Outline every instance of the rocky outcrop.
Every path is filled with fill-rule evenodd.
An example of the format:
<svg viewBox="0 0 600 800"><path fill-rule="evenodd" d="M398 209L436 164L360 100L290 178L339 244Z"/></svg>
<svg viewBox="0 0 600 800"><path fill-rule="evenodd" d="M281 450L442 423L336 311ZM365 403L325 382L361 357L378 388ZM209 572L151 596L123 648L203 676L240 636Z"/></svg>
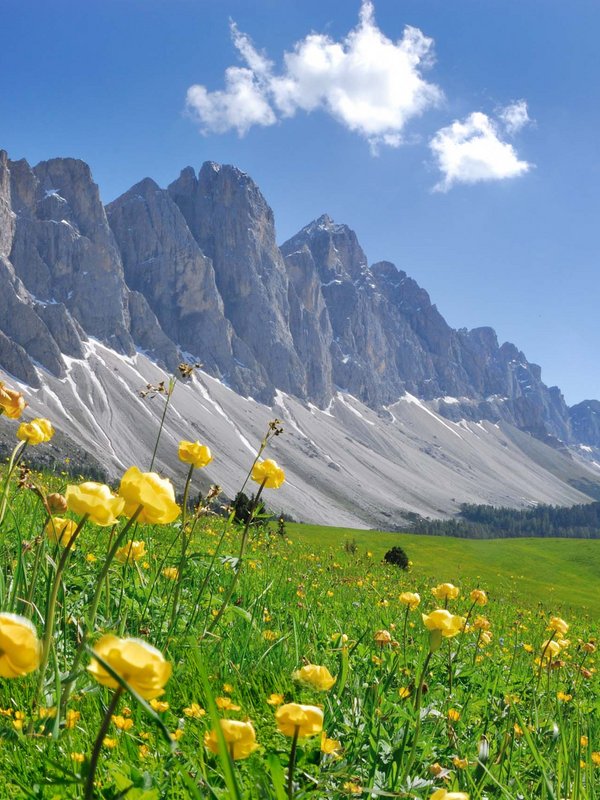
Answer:
<svg viewBox="0 0 600 800"><path fill-rule="evenodd" d="M580 444L593 447L600 448L600 401L596 400L587 400L573 406L569 410L569 415L573 439Z"/></svg>

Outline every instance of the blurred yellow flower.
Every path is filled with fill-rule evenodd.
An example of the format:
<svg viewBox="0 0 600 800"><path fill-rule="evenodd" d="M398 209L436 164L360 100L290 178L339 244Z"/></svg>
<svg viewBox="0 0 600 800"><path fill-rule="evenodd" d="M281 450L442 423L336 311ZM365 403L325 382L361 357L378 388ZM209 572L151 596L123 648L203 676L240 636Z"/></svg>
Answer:
<svg viewBox="0 0 600 800"><path fill-rule="evenodd" d="M192 465L196 468L202 468L208 465L213 459L210 449L206 445L202 445L199 441L193 442L183 440L179 442L178 452L178 456L181 461Z"/></svg>
<svg viewBox="0 0 600 800"><path fill-rule="evenodd" d="M167 701L163 701L156 699L152 699L149 704L156 712L162 713L170 709L170 705Z"/></svg>
<svg viewBox="0 0 600 800"><path fill-rule="evenodd" d="M68 509L81 516L88 514L91 521L100 526L111 526L117 523L118 517L123 511L124 503L123 499L114 495L107 485L89 481L78 485L68 485L65 493Z"/></svg>
<svg viewBox="0 0 600 800"><path fill-rule="evenodd" d="M461 758L457 756L453 756L453 765L458 769L466 769L468 766L468 759L464 758Z"/></svg>
<svg viewBox="0 0 600 800"><path fill-rule="evenodd" d="M421 599L419 593L408 592L404 592L399 595L399 601L408 606L412 610L418 607Z"/></svg>
<svg viewBox="0 0 600 800"><path fill-rule="evenodd" d="M561 649L559 643L554 640L548 640L543 643L541 647L541 651L543 654L544 660L547 660L557 656Z"/></svg>
<svg viewBox="0 0 600 800"><path fill-rule="evenodd" d="M8 388L4 383L0 381L0 415L4 414L11 419L18 419L22 414L27 404L22 393L16 391Z"/></svg>
<svg viewBox="0 0 600 800"><path fill-rule="evenodd" d="M325 731L322 731L321 744L320 748L323 753L330 755L335 755L340 753L341 749L341 743L338 741L327 737Z"/></svg>
<svg viewBox="0 0 600 800"><path fill-rule="evenodd" d="M244 759L251 755L258 748L255 731L250 721L240 721L234 720L222 719L218 721L227 746L228 751L232 759L237 760ZM216 754L219 753L217 732L214 728L211 732L207 732L204 737L204 744L210 751Z"/></svg>
<svg viewBox="0 0 600 800"><path fill-rule="evenodd" d="M118 744L118 740L114 738L107 736L105 736L102 743L104 747L108 748L109 749L114 749Z"/></svg>
<svg viewBox="0 0 600 800"><path fill-rule="evenodd" d="M308 664L293 673L293 679L308 685L320 691L327 691L335 684L336 678L331 675L327 667L312 664Z"/></svg>
<svg viewBox="0 0 600 800"><path fill-rule="evenodd" d="M66 714L65 721L65 727L68 729L73 729L79 721L81 717L81 712L73 709L69 709Z"/></svg>
<svg viewBox="0 0 600 800"><path fill-rule="evenodd" d="M36 630L33 624L26 618L12 613L4 612L0 614L0 678L15 678L23 676L37 669L40 663L41 655L41 644L38 639Z"/></svg>
<svg viewBox="0 0 600 800"><path fill-rule="evenodd" d="M552 616L550 619L548 627L548 630L554 631L562 636L565 636L570 626L564 620L559 617Z"/></svg>
<svg viewBox="0 0 600 800"><path fill-rule="evenodd" d="M431 591L435 598L439 600L444 600L455 599L459 596L460 590L459 588L450 583L443 583L431 589Z"/></svg>
<svg viewBox="0 0 600 800"><path fill-rule="evenodd" d="M242 708L233 702L233 700L229 697L216 697L215 700L216 707L222 710L238 711Z"/></svg>
<svg viewBox="0 0 600 800"><path fill-rule="evenodd" d="M484 606L488 603L488 599L487 595L485 591L480 589L475 589L471 591L470 596L472 602L480 606Z"/></svg>
<svg viewBox="0 0 600 800"><path fill-rule="evenodd" d="M450 721L455 722L459 720L460 718L460 712L457 710L452 708L447 712L447 716Z"/></svg>
<svg viewBox="0 0 600 800"><path fill-rule="evenodd" d="M282 705L278 708L275 714L275 718L278 729L283 734L291 737L295 736L297 731L300 738L316 735L322 731L323 727L323 712L320 708L310 705L303 705L295 703L290 703Z"/></svg>
<svg viewBox="0 0 600 800"><path fill-rule="evenodd" d="M390 632L386 630L377 630L374 635L374 640L378 645L383 646L392 642L392 637Z"/></svg>
<svg viewBox="0 0 600 800"><path fill-rule="evenodd" d="M132 719L121 715L113 715L112 718L113 723L117 729L125 731L132 730L134 723Z"/></svg>
<svg viewBox="0 0 600 800"><path fill-rule="evenodd" d="M462 792L449 792L443 788L437 790L430 796L430 800L469 800L469 794Z"/></svg>
<svg viewBox="0 0 600 800"><path fill-rule="evenodd" d="M343 790L350 794L362 794L363 792L361 785L355 781L347 781L342 786Z"/></svg>
<svg viewBox="0 0 600 800"><path fill-rule="evenodd" d="M44 418L37 418L28 423L22 423L17 430L17 438L31 445L37 445L48 441L54 436L54 430L50 421Z"/></svg>
<svg viewBox="0 0 600 800"><path fill-rule="evenodd" d="M276 706L282 705L284 702L284 695L279 693L272 693L267 699L266 701L269 705Z"/></svg>
<svg viewBox="0 0 600 800"><path fill-rule="evenodd" d="M179 577L179 571L177 567L165 567L162 571L162 576L170 580L177 580Z"/></svg>
<svg viewBox="0 0 600 800"><path fill-rule="evenodd" d="M138 517L139 523L158 524L167 524L173 522L180 513L180 507L176 504L173 485L168 479L162 478L154 472L142 473L138 467L133 466L126 471L121 480L119 491L119 496L125 500L124 514L130 518L141 505L142 510Z"/></svg>
<svg viewBox="0 0 600 800"><path fill-rule="evenodd" d="M55 544L66 546L77 528L77 524L72 520L60 517L51 517L45 526L44 531L49 541Z"/></svg>
<svg viewBox="0 0 600 800"><path fill-rule="evenodd" d="M51 514L63 514L67 509L66 497L59 493L52 493L47 495L46 502L48 509Z"/></svg>
<svg viewBox="0 0 600 800"><path fill-rule="evenodd" d="M115 559L121 563L130 563L140 560L146 556L147 554L144 541L133 540L116 550Z"/></svg>
<svg viewBox="0 0 600 800"><path fill-rule="evenodd" d="M71 759L76 763L83 763L85 760L85 756L83 753L77 752L72 752L70 755Z"/></svg>
<svg viewBox="0 0 600 800"><path fill-rule="evenodd" d="M184 716L195 719L201 719L206 713L205 709L196 703L192 703L189 707L185 707L183 710Z"/></svg>
<svg viewBox="0 0 600 800"><path fill-rule="evenodd" d="M279 467L275 461L271 459L267 459L255 464L252 470L251 476L254 481L260 484L264 483L264 487L270 489L275 489L280 487L285 481L285 474L283 469Z"/></svg>
<svg viewBox="0 0 600 800"><path fill-rule="evenodd" d="M92 650L101 657L139 694L147 701L163 694L165 685L171 676L172 668L160 651L142 640L133 638L119 638L110 634L102 636ZM100 664L96 659L93 659L87 669L99 683L110 688L117 688L119 684Z"/></svg>

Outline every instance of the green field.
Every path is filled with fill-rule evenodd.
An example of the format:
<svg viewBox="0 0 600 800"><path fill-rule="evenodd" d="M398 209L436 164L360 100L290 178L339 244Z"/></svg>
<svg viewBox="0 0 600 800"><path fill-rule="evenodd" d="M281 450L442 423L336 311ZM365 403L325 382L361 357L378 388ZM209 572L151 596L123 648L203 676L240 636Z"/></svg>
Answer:
<svg viewBox="0 0 600 800"><path fill-rule="evenodd" d="M596 618L600 615L600 540L578 539L512 539L478 540L393 533L290 523L287 530L314 548L331 547L343 549L344 542L355 540L360 550L372 552L374 560L381 560L388 549L398 545L404 548L413 564L413 574L437 581L449 581L461 584L485 586L492 597L509 599L517 603L530 605L539 603L574 612L579 611Z"/></svg>

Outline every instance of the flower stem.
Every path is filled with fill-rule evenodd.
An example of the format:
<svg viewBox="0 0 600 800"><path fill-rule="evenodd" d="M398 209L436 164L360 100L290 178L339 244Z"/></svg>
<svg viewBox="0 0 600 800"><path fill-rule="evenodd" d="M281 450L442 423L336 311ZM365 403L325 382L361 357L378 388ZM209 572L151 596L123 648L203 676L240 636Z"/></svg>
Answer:
<svg viewBox="0 0 600 800"><path fill-rule="evenodd" d="M296 725L294 732L291 748L288 768L287 791L288 800L292 800L293 796L293 780L297 754L297 746L299 735L300 727Z"/></svg>
<svg viewBox="0 0 600 800"><path fill-rule="evenodd" d="M101 748L105 737L109 727L112 716L117 706L124 689L120 685L115 691L108 707L106 711L94 745L89 765L85 787L84 800L93 800L94 790L94 780Z"/></svg>
<svg viewBox="0 0 600 800"><path fill-rule="evenodd" d="M184 490L182 509L181 530L181 551L178 569L177 581L174 593L172 611L169 626L170 631L174 628L177 618L177 614L181 587L185 565L185 558L189 540L185 530L186 520L187 505L190 485L195 465L191 464L188 473Z"/></svg>
<svg viewBox="0 0 600 800"><path fill-rule="evenodd" d="M1 498L0 501L0 524L2 524L6 512L10 482L13 473L16 468L28 442L26 440L18 443L15 447L12 453L8 464L6 476Z"/></svg>

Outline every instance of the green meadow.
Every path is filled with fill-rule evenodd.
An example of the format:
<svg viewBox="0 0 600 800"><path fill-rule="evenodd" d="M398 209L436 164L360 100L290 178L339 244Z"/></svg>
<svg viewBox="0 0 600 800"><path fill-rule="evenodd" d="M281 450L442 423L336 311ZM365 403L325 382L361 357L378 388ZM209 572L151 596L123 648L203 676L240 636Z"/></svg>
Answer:
<svg viewBox="0 0 600 800"><path fill-rule="evenodd" d="M174 488L187 497L190 477L210 461L210 453L197 443L182 443L179 472L167 478L132 467L113 488L81 479L35 473L19 466L23 443L0 476L0 799L193 800L200 798L287 800L358 797L427 800L597 800L600 782L600 690L598 673L600 541L587 540L463 540L287 523L283 528L260 516L255 502L245 523L215 512L218 496L178 506ZM249 488L274 506L284 472L267 458L271 428L249 468ZM406 571L383 561L385 551L399 544L412 562ZM37 447L52 433L42 425Z"/></svg>

